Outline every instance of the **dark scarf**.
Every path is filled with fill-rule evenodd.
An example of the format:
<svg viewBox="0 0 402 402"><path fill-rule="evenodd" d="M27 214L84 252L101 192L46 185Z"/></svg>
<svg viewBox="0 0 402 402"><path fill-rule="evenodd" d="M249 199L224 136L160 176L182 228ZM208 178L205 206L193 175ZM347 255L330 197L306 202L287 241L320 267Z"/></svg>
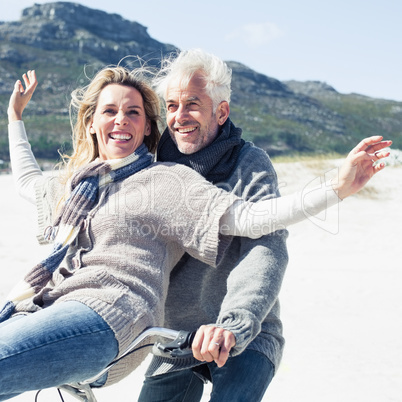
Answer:
<svg viewBox="0 0 402 402"><path fill-rule="evenodd" d="M174 162L185 165L193 169L199 173L212 183L218 183L224 181L233 171L242 147L245 142L241 137L242 130L234 126L230 119L228 119L222 127L216 139L208 146L193 154L187 155L180 152L171 138L168 128L164 131L158 146L157 160L163 162Z"/></svg>

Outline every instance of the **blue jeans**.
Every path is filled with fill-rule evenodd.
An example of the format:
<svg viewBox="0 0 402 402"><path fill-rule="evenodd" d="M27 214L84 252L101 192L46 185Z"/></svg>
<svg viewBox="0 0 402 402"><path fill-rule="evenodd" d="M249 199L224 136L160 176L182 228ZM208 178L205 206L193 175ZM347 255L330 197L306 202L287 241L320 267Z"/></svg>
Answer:
<svg viewBox="0 0 402 402"><path fill-rule="evenodd" d="M15 316L0 324L0 401L6 400L26 391L48 388L72 382L82 381L96 375L114 359L118 352L118 345L113 332L104 320L90 308L81 303L73 301L69 301L53 305L32 314Z"/></svg>
<svg viewBox="0 0 402 402"><path fill-rule="evenodd" d="M212 390L210 402L256 402L261 401L274 375L274 367L270 360L263 354L252 350L245 350L241 355L230 358L222 368L218 368L215 363L208 363L202 366L207 370L206 375L209 376L212 382ZM204 381L199 376L199 374L189 369L179 371L151 377L145 379L138 402L200 402L203 392Z"/></svg>

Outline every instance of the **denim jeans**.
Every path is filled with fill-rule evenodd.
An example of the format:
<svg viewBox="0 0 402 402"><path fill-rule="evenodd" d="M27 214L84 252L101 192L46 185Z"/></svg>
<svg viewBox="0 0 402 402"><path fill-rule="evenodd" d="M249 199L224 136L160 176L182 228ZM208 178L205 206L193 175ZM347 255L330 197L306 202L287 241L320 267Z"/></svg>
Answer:
<svg viewBox="0 0 402 402"><path fill-rule="evenodd" d="M18 315L0 324L0 401L6 400L26 391L48 388L72 382L82 381L95 375L108 365L116 356L118 352L118 345L113 332L105 321L90 308L81 303L73 301L69 301L53 305L35 313L27 315Z"/></svg>
<svg viewBox="0 0 402 402"><path fill-rule="evenodd" d="M214 362L203 365L212 381L212 390L210 402L256 402L261 401L274 375L274 367L270 360L263 354L252 350L246 350L240 355L235 357L229 358L227 362L222 368L218 368ZM203 392L204 381L199 376L199 374L189 369L179 371L151 377L145 379L138 402L200 402Z"/></svg>

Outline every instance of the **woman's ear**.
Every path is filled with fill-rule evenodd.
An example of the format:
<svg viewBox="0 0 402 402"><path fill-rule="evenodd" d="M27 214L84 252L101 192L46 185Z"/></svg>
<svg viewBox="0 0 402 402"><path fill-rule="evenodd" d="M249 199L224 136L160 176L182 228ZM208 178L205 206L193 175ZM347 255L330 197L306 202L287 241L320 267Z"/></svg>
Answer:
<svg viewBox="0 0 402 402"><path fill-rule="evenodd" d="M226 121L229 116L230 112L230 110L229 103L226 101L222 101L218 106L216 111L217 121L220 126L222 126Z"/></svg>
<svg viewBox="0 0 402 402"><path fill-rule="evenodd" d="M147 136L149 136L151 133L151 123L148 121L147 121L144 135Z"/></svg>
<svg viewBox="0 0 402 402"><path fill-rule="evenodd" d="M92 125L92 123L89 129L90 134L96 134L95 130Z"/></svg>

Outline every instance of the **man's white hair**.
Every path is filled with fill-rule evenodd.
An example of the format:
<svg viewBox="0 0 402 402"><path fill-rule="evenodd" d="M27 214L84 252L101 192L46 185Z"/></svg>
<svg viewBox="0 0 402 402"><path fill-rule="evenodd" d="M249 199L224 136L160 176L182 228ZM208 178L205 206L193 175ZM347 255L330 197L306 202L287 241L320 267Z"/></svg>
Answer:
<svg viewBox="0 0 402 402"><path fill-rule="evenodd" d="M176 55L171 55L162 60L160 71L154 79L153 83L155 90L162 99L166 100L167 92L171 83L175 85L179 84L181 88L186 88L195 73L200 73L205 81L205 88L206 92L213 102L213 107L214 111L222 101L230 102L232 71L223 60L200 49L194 49L183 51Z"/></svg>

